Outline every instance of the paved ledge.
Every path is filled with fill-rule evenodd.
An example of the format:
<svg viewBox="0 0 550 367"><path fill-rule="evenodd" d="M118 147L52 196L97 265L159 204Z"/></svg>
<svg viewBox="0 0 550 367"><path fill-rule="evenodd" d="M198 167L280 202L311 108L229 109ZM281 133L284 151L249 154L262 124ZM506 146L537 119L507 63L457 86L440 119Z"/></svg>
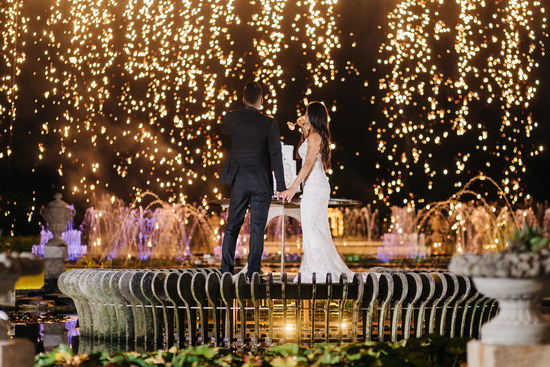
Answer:
<svg viewBox="0 0 550 367"><path fill-rule="evenodd" d="M548 367L550 364L550 344L544 345L520 345L516 346L504 345L489 345L481 343L480 341L475 340L469 342L467 347L468 367L517 367L521 366L536 367Z"/></svg>

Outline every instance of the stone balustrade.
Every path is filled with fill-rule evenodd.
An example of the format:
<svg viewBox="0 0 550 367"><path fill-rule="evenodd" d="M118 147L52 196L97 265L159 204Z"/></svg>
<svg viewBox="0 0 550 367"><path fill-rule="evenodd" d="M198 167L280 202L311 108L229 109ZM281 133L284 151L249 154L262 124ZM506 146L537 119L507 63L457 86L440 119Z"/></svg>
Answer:
<svg viewBox="0 0 550 367"><path fill-rule="evenodd" d="M261 277L256 273L249 284L242 275L235 279L229 274L221 274L218 269L82 269L64 272L59 279L59 289L74 301L79 317L81 340L93 341L82 352L94 351L102 343L119 345L119 349L138 350L206 344L236 348L259 348L285 342L308 344L324 341L337 342L372 340L397 340L434 333L450 336L478 336L481 325L496 314L498 308L495 301L480 294L469 278L442 271L399 271L375 268L368 273L358 274L349 282L345 277L333 281L329 276L321 283L308 284L290 281L285 273L281 278L274 278L271 273Z"/></svg>

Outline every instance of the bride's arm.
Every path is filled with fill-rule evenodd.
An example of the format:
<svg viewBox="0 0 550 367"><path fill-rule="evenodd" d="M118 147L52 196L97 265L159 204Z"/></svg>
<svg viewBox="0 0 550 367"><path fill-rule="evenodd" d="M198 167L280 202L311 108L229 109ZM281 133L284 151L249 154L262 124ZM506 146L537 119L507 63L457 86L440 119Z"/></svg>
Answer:
<svg viewBox="0 0 550 367"><path fill-rule="evenodd" d="M305 160L294 182L290 188L285 192L284 199L290 201L296 192L299 186L307 177L311 171L315 163L318 154L320 149L321 141L321 136L317 133L311 133L307 140L307 152Z"/></svg>

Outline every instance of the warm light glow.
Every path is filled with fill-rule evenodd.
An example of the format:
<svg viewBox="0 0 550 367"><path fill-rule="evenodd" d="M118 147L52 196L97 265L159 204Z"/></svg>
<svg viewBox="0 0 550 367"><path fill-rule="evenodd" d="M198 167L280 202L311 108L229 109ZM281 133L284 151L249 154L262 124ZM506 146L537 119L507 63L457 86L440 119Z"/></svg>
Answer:
<svg viewBox="0 0 550 367"><path fill-rule="evenodd" d="M241 89L248 78L255 78L265 85L264 113L277 114L279 93L296 81L295 74L299 72L301 87L306 95L335 79L337 73L332 54L340 45L334 9L338 0L305 0L294 2L283 0L261 0L250 3L250 12L237 12L237 0L180 1L166 0L52 0L46 13L29 20L18 17L23 1L9 0L0 9L2 32L2 61L17 73L26 56L17 48L16 42L29 38L38 52L38 59L26 60L36 65L35 76L47 83L35 101L36 116L52 116L48 121L39 121L36 167L58 161L55 171L74 196L90 199L93 193L111 192L112 183L126 185L128 193L138 196L148 190L161 194L171 202L185 201L190 187L201 194L205 205L207 196L221 198L217 177L223 157L218 125L224 112L240 105ZM15 118L16 109L11 107L19 91L11 75L3 75L0 81L0 114L2 121L0 137L11 131L9 116ZM286 72L283 52L290 48L300 50L299 60L292 60L292 67L303 64L303 70L293 70L294 75ZM43 25L43 29L26 38L27 22ZM1 146L0 158L11 154L10 146ZM283 31L283 23L293 26Z"/></svg>
<svg viewBox="0 0 550 367"><path fill-rule="evenodd" d="M479 171L471 166L481 160L489 167L493 161L505 162L501 182L505 192L516 202L522 195L522 177L526 170L524 158L538 154L543 150L524 143L531 137L537 125L529 109L538 89L539 81L534 79L533 73L540 65L536 62L544 52L542 40L545 35L546 21L544 10L539 0L512 0L504 2L489 2L474 0L430 0L426 1L403 0L388 14L386 40L379 49L379 65L387 74L379 81L379 87L384 93L382 100L386 120L372 124L377 134L377 149L388 161L381 159L376 167L385 170L374 190L380 200L389 203L389 198L402 190L409 179L425 183L430 191L439 181L446 186L451 179L456 188ZM492 121L484 120L483 110L496 111L500 114L500 128L491 125ZM475 147L477 154L464 153L464 147ZM453 167L436 168L443 161L452 163ZM452 177L440 180L444 175ZM410 198L417 198L413 192Z"/></svg>
<svg viewBox="0 0 550 367"><path fill-rule="evenodd" d="M0 7L0 42L1 53L0 56L1 69L6 71L0 77L0 137L6 136L10 138L0 141L0 159L9 157L12 153L11 138L17 117L16 102L18 98L19 85L17 79L21 72L21 65L26 59L26 55L22 50L25 45L19 38L28 32L28 18L21 16L23 2L19 0L5 0Z"/></svg>

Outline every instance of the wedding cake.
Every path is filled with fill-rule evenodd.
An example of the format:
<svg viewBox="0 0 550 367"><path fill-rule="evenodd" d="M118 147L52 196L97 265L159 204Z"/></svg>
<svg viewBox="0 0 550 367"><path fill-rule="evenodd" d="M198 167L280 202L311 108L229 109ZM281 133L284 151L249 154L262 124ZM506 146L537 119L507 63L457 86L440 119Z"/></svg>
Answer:
<svg viewBox="0 0 550 367"><path fill-rule="evenodd" d="M281 146L283 166L284 172L285 184L288 189L294 182L297 176L297 164L294 158L294 146L290 145L286 145L281 142ZM276 183L276 179L274 175L274 182L275 192L277 187Z"/></svg>

